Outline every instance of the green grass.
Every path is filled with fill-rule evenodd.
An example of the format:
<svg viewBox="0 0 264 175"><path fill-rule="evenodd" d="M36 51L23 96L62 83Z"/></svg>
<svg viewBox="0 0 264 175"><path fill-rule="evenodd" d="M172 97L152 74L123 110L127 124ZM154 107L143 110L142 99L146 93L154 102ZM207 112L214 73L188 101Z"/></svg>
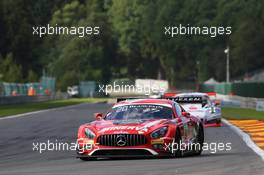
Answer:
<svg viewBox="0 0 264 175"><path fill-rule="evenodd" d="M0 117L18 114L29 112L37 111L42 110L60 107L66 106L79 104L82 103L93 103L106 101L109 99L105 98L70 98L72 99L59 100L42 102L34 103L19 104L13 105L4 105L0 106Z"/></svg>
<svg viewBox="0 0 264 175"><path fill-rule="evenodd" d="M253 119L264 120L264 112L258 111L257 111L254 109L237 108L223 108L222 110L222 114L224 118L229 119L237 119L241 120L246 119Z"/></svg>

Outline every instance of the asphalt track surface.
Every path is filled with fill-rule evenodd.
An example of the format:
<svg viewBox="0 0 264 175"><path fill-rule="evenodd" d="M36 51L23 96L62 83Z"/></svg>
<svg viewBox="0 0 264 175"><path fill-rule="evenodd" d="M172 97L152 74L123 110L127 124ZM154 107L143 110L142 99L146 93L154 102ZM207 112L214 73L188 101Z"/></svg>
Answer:
<svg viewBox="0 0 264 175"><path fill-rule="evenodd" d="M76 175L80 174L91 175L95 174L102 175L127 175L142 174L149 175L183 174L212 175L222 174L243 175L264 175L264 162L249 148L246 145L239 136L235 133L226 125L220 128L206 128L205 133L206 143L217 142L232 143L232 151L220 151L214 154L206 151L200 156L192 157L188 157L177 159L166 158L160 159L128 159L88 161L84 162L75 158L75 151L48 151L40 154L38 151L32 151L33 147L32 143L41 142L47 142L47 140L56 141L75 142L77 130L80 124L92 121L94 112L106 111L109 105L105 104L83 104L79 105L21 117L0 120L0 174L37 175L65 175L69 174Z"/></svg>

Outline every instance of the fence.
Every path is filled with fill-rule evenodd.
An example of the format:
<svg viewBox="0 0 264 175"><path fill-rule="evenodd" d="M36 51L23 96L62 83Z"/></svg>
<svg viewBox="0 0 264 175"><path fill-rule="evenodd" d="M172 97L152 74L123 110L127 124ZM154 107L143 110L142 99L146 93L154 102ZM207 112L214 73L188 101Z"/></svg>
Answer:
<svg viewBox="0 0 264 175"><path fill-rule="evenodd" d="M49 77L42 77L40 81L41 82L23 83L25 84L19 83L5 83L7 82L0 83L0 96L27 96L29 92L29 89L33 89L34 93L34 95L50 95L55 94L56 90L55 88L56 82L55 78Z"/></svg>
<svg viewBox="0 0 264 175"><path fill-rule="evenodd" d="M204 84L200 85L200 91L205 92L211 92L213 91L220 94L229 95L236 95L238 96L249 97L264 98L264 82L240 82L236 83L228 83L210 84Z"/></svg>
<svg viewBox="0 0 264 175"><path fill-rule="evenodd" d="M94 81L82 81L81 83L80 81L79 88L79 92L81 97L92 97L96 95L97 95L96 92L96 82Z"/></svg>
<svg viewBox="0 0 264 175"><path fill-rule="evenodd" d="M52 77L49 77L43 76L40 81L40 83L42 90L41 88L42 92L40 93L44 94L48 93L53 94L56 92L56 79ZM50 92L47 92L48 91Z"/></svg>

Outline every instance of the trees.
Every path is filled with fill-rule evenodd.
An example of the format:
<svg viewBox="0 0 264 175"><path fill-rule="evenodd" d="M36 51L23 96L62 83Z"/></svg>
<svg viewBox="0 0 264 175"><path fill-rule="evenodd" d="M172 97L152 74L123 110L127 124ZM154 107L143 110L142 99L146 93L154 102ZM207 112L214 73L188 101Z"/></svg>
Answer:
<svg viewBox="0 0 264 175"><path fill-rule="evenodd" d="M1 75L0 80L8 82L16 82L21 81L22 77L22 71L21 66L17 64L14 62L12 54L9 53L6 57L7 58L1 58L0 56L0 68L1 66L0 73Z"/></svg>
<svg viewBox="0 0 264 175"><path fill-rule="evenodd" d="M48 73L54 76L59 77L58 82L58 87L64 90L67 86L77 84L83 80L93 80L105 82L110 80L112 68L111 64L115 63L115 46L115 42L111 35L111 31L105 11L104 3L94 0L82 2L77 1L73 1L64 5L62 8L54 12L51 21L51 25L66 26L70 27L73 26L77 27L82 26L100 27L100 34L97 36L86 36L82 38L76 36L66 35L46 37L46 44L45 48L47 52L43 58L47 65Z"/></svg>
<svg viewBox="0 0 264 175"><path fill-rule="evenodd" d="M200 82L214 76L219 81L225 80L225 57L224 50L228 44L231 49L231 77L241 76L246 72L250 72L263 67L264 59L264 53L262 44L264 39L264 11L264 2L255 0L251 1L231 0L202 0L198 2L193 0L169 0L165 1L159 0L105 0L101 1L95 0L60 0L56 1L42 0L19 0L15 1L1 0L0 5L0 53L4 59L12 52L12 61L23 75L15 81L33 80L40 75L44 68L49 75L57 77L58 87L62 89L69 85L73 85L83 80L94 80L107 83L111 78L157 78L168 79L173 86L183 81L197 81L198 73ZM193 26L232 26L232 33L229 37L224 35L213 38L209 36L187 35L179 35L173 38L164 35L164 26L178 26L179 24ZM32 26L48 25L66 26L100 26L100 35L81 37L69 35L59 35L39 37L32 34Z"/></svg>
<svg viewBox="0 0 264 175"><path fill-rule="evenodd" d="M28 70L32 70L39 75L41 74L43 65L40 59L41 55L43 54L42 50L42 46L43 40L33 35L32 34L32 27L42 25L47 23L50 19L50 17L56 7L64 3L64 0L59 0L55 2L50 1L46 0L16 0L18 1L1 0L0 5L0 53L4 58L8 53L12 53L13 60L18 64L21 65L22 73L21 79L17 80L20 82L27 78Z"/></svg>

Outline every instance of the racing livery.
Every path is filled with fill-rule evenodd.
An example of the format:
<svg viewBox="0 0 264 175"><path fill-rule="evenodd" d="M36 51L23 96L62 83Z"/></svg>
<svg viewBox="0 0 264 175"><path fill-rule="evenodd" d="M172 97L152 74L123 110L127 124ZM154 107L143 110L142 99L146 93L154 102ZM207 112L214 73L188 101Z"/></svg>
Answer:
<svg viewBox="0 0 264 175"><path fill-rule="evenodd" d="M181 107L178 103L171 100L163 99L135 99L133 100L125 100L117 103L104 115L101 113L95 113L96 120L89 123L84 124L79 127L77 142L77 157L82 160L86 160L103 157L132 157L149 156L153 157L166 156L180 157L189 154L200 155L202 151L202 147L204 140L204 134L203 125L199 118L192 116Z"/></svg>
<svg viewBox="0 0 264 175"><path fill-rule="evenodd" d="M216 94L214 93L206 93L194 92L190 92L188 93L172 94L174 93L165 94L165 98L167 98L175 101L180 104L185 110L193 115L198 117L202 120L204 124L216 124L217 126L221 126L221 109L217 100L214 100L209 97L216 96Z"/></svg>

